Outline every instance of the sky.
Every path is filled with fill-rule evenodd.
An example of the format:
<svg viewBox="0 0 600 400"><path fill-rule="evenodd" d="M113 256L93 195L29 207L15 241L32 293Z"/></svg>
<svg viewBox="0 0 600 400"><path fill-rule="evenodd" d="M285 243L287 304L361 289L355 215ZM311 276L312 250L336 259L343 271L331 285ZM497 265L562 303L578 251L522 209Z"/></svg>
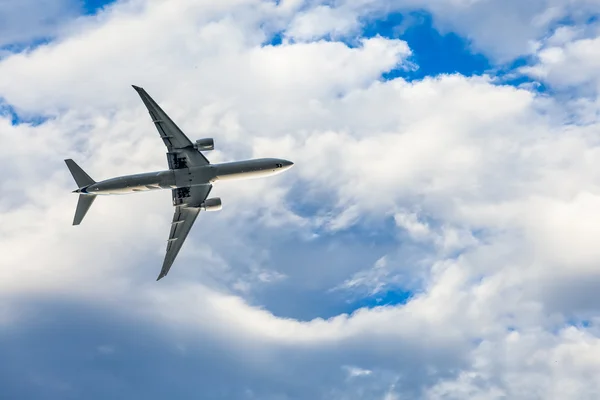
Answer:
<svg viewBox="0 0 600 400"><path fill-rule="evenodd" d="M120 399L143 398L390 400L600 399L600 50L600 3L595 0L389 0L268 0L148 0L82 1L0 0L0 273L0 399ZM62 160L72 158L96 180L166 168L165 148L132 85L143 86L192 140L213 137L217 148L205 154L212 163L259 157L281 157L295 162L294 168L272 178L216 184L211 194L223 198L223 211L201 214L167 278L157 281L173 211L168 191L98 198L80 226L71 226L77 200L74 182Z"/></svg>

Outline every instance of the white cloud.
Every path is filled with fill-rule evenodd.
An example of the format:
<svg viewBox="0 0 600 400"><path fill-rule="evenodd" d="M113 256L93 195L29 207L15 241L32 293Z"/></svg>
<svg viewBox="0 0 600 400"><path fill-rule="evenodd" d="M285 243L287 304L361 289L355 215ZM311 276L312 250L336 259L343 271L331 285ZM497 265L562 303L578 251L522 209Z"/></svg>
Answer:
<svg viewBox="0 0 600 400"><path fill-rule="evenodd" d="M560 0L533 0L525 2L518 0L418 0L398 0L383 2L372 0L350 1L336 1L334 5L316 6L297 14L286 33L291 38L311 39L330 35L351 37L355 36L361 25L385 16L392 12L401 13L404 19L397 28L400 32L412 23L421 23L423 17L414 15L415 12L426 12L432 15L434 26L443 33L454 32L467 39L474 51L480 52L501 63L509 62L518 57L531 54L536 51L538 41L543 40L549 31L569 20L576 26L585 29L589 16L598 13L600 6L596 0L576 0L567 2Z"/></svg>
<svg viewBox="0 0 600 400"><path fill-rule="evenodd" d="M321 38L329 35L334 38L344 36L348 34L352 31L356 31L359 26L356 16L349 13L345 13L343 9L333 9L329 6L325 5L320 5L310 9L306 12L300 13L295 17L290 26L286 31L286 36L295 40L312 40Z"/></svg>
<svg viewBox="0 0 600 400"><path fill-rule="evenodd" d="M394 215L394 219L397 225L402 228L406 229L409 234L414 238L418 240L425 237L429 235L431 231L427 223L421 222L418 220L418 216L414 213L401 212Z"/></svg>
<svg viewBox="0 0 600 400"><path fill-rule="evenodd" d="M346 366L346 369L348 373L349 378L353 378L358 377L371 375L372 371L371 370L363 369L358 367L350 366Z"/></svg>
<svg viewBox="0 0 600 400"><path fill-rule="evenodd" d="M342 289L355 290L359 287L366 287L369 291L369 295L373 295L379 293L385 285L393 284L393 271L390 271L388 264L387 258L384 256L375 263L372 268L357 273L352 277L344 282L333 290Z"/></svg>
<svg viewBox="0 0 600 400"><path fill-rule="evenodd" d="M0 95L24 115L46 114L54 117L38 126L12 124L5 116L0 123L0 163L7 179L0 184L0 290L14 307L0 309L0 319L7 327L21 311L16 300L46 297L99 304L152 322L157 328L176 332L187 345L209 338L275 374L280 364L306 373L303 381L323 396L334 392L338 398L502 398L592 398L597 390L595 353L598 347L596 327L564 328L566 321L598 312L600 305L594 289L600 255L595 244L599 181L597 118L589 117L587 126L566 123L570 110L557 100L525 90L495 85L492 77L441 76L416 82L378 80L382 73L403 64L411 52L403 41L373 37L354 49L335 41L309 41L316 37L349 29L330 14L326 28L302 25L303 43L261 46L273 27L297 27L303 15L324 13L313 7L295 16L299 4L246 1L199 2L125 2L93 20L72 26L62 40L0 61ZM169 193L98 199L81 227L70 227L76 199L62 158L73 157L97 179L165 167L163 147L130 83L143 85L191 137L215 136L219 150L209 156L213 160L272 155L292 159L297 167L278 178L215 187L226 206L220 214L203 214L167 280L153 282L162 257L171 211ZM271 301L299 303L332 287L376 291L384 285L415 285L420 289L407 304L302 321L255 306L257 295L284 284L296 289ZM404 263L397 241L387 248L365 234L357 239L365 248L337 247L324 240L391 218L410 245L432 245L418 263ZM509 35L510 45L537 36L527 24L537 14L541 33L557 14L534 3ZM303 259L298 249L324 244L329 244L319 257ZM479 34L485 19L472 28L478 44L502 53ZM540 65L564 65L569 60L548 53ZM453 3L454 7L487 9L487 2ZM273 265L277 251L288 252L289 265ZM581 39L564 34L561 50ZM355 259L358 252L368 254L375 266ZM593 64L593 51L581 65L583 73ZM295 244L283 250L275 248L286 238ZM457 18L462 27L478 13ZM348 374L358 386L344 387Z"/></svg>
<svg viewBox="0 0 600 400"><path fill-rule="evenodd" d="M579 38L575 37L571 40L565 39L557 44L552 44L556 41L551 40L548 46L542 48L537 54L538 62L532 66L522 68L523 72L545 82L558 89L573 88L583 90L588 93L597 94L600 90L600 56L597 50L600 45L600 36L588 38Z"/></svg>
<svg viewBox="0 0 600 400"><path fill-rule="evenodd" d="M572 327L560 331L556 336L538 331L508 333L502 340L494 343L483 342L474 354L474 370L462 373L456 380L442 382L429 391L426 398L431 399L489 399L502 398L527 399L536 398L551 399L576 398L593 399L600 395L600 385L587 374L597 368L597 354L600 349L598 338L576 328Z"/></svg>

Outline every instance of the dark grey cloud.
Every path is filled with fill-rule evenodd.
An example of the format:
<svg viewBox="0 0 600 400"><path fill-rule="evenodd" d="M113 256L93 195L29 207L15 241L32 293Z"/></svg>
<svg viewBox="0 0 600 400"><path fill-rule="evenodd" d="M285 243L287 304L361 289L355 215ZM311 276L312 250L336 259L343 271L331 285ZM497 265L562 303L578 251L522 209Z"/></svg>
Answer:
<svg viewBox="0 0 600 400"><path fill-rule="evenodd" d="M5 398L52 399L124 399L137 398L160 399L165 397L231 399L327 399L333 393L338 393L339 397L366 398L370 395L383 395L393 381L402 386L403 393L419 394L422 387L430 385L441 378L453 376L457 363L462 357L459 348L441 348L433 342L430 347L423 343L340 341L338 346L291 346L253 341L242 346L210 334L209 326L192 335L172 327L158 328L154 322L112 309L90 305L39 298L20 305L30 310L30 317L24 323L0 329L0 349L3 361L0 367L0 397ZM350 378L343 365L358 365L373 371L371 376ZM354 397L357 388L364 393L362 397Z"/></svg>

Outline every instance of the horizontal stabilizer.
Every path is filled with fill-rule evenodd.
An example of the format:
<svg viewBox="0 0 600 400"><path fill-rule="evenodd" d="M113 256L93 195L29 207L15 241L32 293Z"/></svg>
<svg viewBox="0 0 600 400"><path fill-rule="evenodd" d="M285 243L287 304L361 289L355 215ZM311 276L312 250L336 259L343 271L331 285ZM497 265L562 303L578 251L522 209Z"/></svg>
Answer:
<svg viewBox="0 0 600 400"><path fill-rule="evenodd" d="M97 183L84 171L71 159L67 159L65 162L71 173L79 188L85 187Z"/></svg>
<svg viewBox="0 0 600 400"><path fill-rule="evenodd" d="M97 196L95 195L88 195L80 194L73 223L73 225L79 225L82 221Z"/></svg>

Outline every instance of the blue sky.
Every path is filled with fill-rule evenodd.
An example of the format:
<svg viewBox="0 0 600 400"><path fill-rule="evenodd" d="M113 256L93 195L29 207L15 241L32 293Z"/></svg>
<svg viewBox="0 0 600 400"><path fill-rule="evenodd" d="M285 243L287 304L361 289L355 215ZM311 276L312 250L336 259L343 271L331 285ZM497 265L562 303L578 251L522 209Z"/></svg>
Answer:
<svg viewBox="0 0 600 400"><path fill-rule="evenodd" d="M491 66L490 61L483 55L473 51L467 38L462 37L453 32L440 33L433 25L432 15L423 11L403 14L390 14L384 19L372 21L366 21L362 35L365 37L380 36L405 40L413 52L412 60L419 68L413 71L395 70L389 73L385 74L385 78L390 79L400 76L410 79L422 79L428 76L435 76L441 74L452 74L457 73L467 76L484 74Z"/></svg>
<svg viewBox="0 0 600 400"><path fill-rule="evenodd" d="M0 151L0 166L9 178L0 189L0 253L0 343L0 398L55 399L85 398L358 399L528 398L522 393L540 393L539 398L597 398L598 383L588 379L600 365L582 355L600 354L600 335L594 291L600 254L593 239L600 233L592 222L600 211L596 174L599 76L594 70L597 11L590 5L553 10L491 1L456 10L451 2L398 3L397 9L342 1L263 7L251 1L213 4L182 0L177 3L143 2L139 9L121 1L63 1L44 8L15 2L4 11L24 22L0 32L16 41L2 44L0 56L0 140L12 143ZM143 85L191 138L214 136L218 149L206 157L223 162L238 154L289 158L297 165L284 176L215 187L225 206L221 212L201 216L167 279L155 281L172 212L169 193L99 199L80 228L70 226L75 205L70 177L61 160L72 157L97 179L164 167L164 150L130 83ZM573 71L587 78L585 88L569 86ZM279 34L265 47L264 26L277 27ZM554 38L558 26L574 30ZM328 48L319 38L344 44ZM581 111L567 121L574 106Z"/></svg>
<svg viewBox="0 0 600 400"><path fill-rule="evenodd" d="M85 12L85 14L94 14L96 13L104 7L111 4L115 2L114 0L84 0L82 1L83 5L83 9Z"/></svg>

